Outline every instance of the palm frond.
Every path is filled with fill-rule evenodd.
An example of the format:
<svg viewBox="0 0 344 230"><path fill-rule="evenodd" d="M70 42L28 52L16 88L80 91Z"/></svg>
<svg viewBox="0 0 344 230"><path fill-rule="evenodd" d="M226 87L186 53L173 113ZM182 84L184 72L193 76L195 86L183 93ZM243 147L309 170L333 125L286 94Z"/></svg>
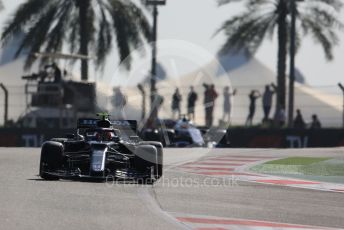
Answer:
<svg viewBox="0 0 344 230"><path fill-rule="evenodd" d="M305 35L310 34L323 48L327 60L333 60L333 47L339 44L339 40L338 36L336 32L344 29L344 24L338 19L340 14L336 14L342 9L343 5L340 1L336 0L309 0L310 3L304 6L304 12L298 12L297 17L301 23L301 27Z"/></svg>
<svg viewBox="0 0 344 230"><path fill-rule="evenodd" d="M129 2L128 11L132 18L136 23L137 27L142 33L146 40L150 41L152 37L151 30L152 32L152 29L148 21L146 16L142 10L135 4L131 2Z"/></svg>
<svg viewBox="0 0 344 230"><path fill-rule="evenodd" d="M71 53L76 53L80 48L80 35L79 37L80 26L78 17L72 16L69 25L70 31L67 38L67 42L69 43L69 49ZM76 14L76 12L73 12L73 14Z"/></svg>
<svg viewBox="0 0 344 230"><path fill-rule="evenodd" d="M98 32L98 35L96 40L95 51L97 57L96 60L96 66L99 67L99 66L103 68L104 66L106 56L110 53L112 46L112 37L113 39L112 32L112 25L109 21L107 17L106 7L102 1L101 0L97 0L99 5L100 17L100 19L98 27L100 28Z"/></svg>
<svg viewBox="0 0 344 230"><path fill-rule="evenodd" d="M80 20L80 14L83 0L28 0L18 8L13 16L8 21L2 32L1 40L4 45L17 33L24 30L26 33L16 53L17 57L24 49L32 53L41 51L50 52L61 52L64 48L68 48L71 53L80 52L82 36L80 34L81 29ZM151 39L151 29L145 13L133 0L89 0L90 7L86 7L87 26L87 45L89 50L96 55L95 63L97 67L102 67L111 50L114 36L115 35L121 61L127 60L126 67L130 68L130 58L127 58L132 50L142 45L144 41ZM25 68L29 68L37 59L30 54L26 61ZM48 60L40 59L43 63Z"/></svg>
<svg viewBox="0 0 344 230"><path fill-rule="evenodd" d="M274 14L264 15L254 15L250 10L232 19L225 22L222 28L227 36L227 42L222 46L221 52L228 52L229 50L238 51L242 49L247 49L252 56L255 53L261 44L266 35L272 32L276 22L276 18Z"/></svg>
<svg viewBox="0 0 344 230"><path fill-rule="evenodd" d="M142 30L146 31L143 34L147 37L149 37L148 27L148 23L143 15L138 8L133 7L132 3L124 2L117 0L111 0L110 3L111 7L110 11L113 22L114 28L116 35L117 46L119 50L120 57L120 61L124 63L127 68L130 68L131 62L130 53L132 49L141 46L143 41L141 36L142 24L146 28Z"/></svg>
<svg viewBox="0 0 344 230"><path fill-rule="evenodd" d="M317 6L311 6L313 7L308 7L306 13L303 14L304 16L310 18L315 21L324 28L329 27L340 29L343 29L344 27L343 23L338 19L340 17L332 11L329 11L323 8L315 7Z"/></svg>
<svg viewBox="0 0 344 230"><path fill-rule="evenodd" d="M56 16L56 24L52 27L50 32L49 33L47 38L45 51L51 53L57 52L61 51L63 43L63 42L66 38L66 31L68 31L68 27L70 22L70 15L73 8L72 2L68 1L64 1L60 7L59 12Z"/></svg>
<svg viewBox="0 0 344 230"><path fill-rule="evenodd" d="M238 2L242 0L217 0L218 6L220 6L228 4L234 2Z"/></svg>
<svg viewBox="0 0 344 230"><path fill-rule="evenodd" d="M319 8L331 8L336 11L339 12L343 6L343 4L342 0L308 0L304 3L310 5L317 6Z"/></svg>
<svg viewBox="0 0 344 230"><path fill-rule="evenodd" d="M16 57L21 53L24 48L25 48L29 49L29 53L33 53L41 51L40 50L40 49L46 41L46 38L48 34L50 29L50 25L52 24L55 19L56 14L58 11L58 4L54 4L56 5L50 5L50 9L44 14L41 15L38 19L36 23L30 27L21 45L18 49L16 53ZM29 55L26 61L24 68L26 69L30 67L34 62L36 59L33 55Z"/></svg>
<svg viewBox="0 0 344 230"><path fill-rule="evenodd" d="M117 46L119 51L120 61L124 63L127 68L130 68L130 62L131 62L129 54L130 54L130 39L132 39L130 33L128 29L130 25L126 25L126 19L125 12L123 12L124 9L123 4L118 1L112 1L111 4L112 4L111 15L114 24L113 25L116 34L116 38Z"/></svg>
<svg viewBox="0 0 344 230"><path fill-rule="evenodd" d="M337 42L335 37L333 37L334 33L330 33L333 35L327 34L325 34L324 28L323 28L313 21L308 18L302 18L302 22L301 23L303 28L308 28L305 30L312 33L312 35L316 42L320 43L322 45L325 55L326 59L331 60L333 59L333 47Z"/></svg>
<svg viewBox="0 0 344 230"><path fill-rule="evenodd" d="M5 26L2 32L1 40L4 45L8 43L8 41L12 39L17 33L23 31L25 26L29 24L33 20L45 11L45 10L49 5L50 1L44 0L30 0L27 2L22 4L11 18L5 24Z"/></svg>

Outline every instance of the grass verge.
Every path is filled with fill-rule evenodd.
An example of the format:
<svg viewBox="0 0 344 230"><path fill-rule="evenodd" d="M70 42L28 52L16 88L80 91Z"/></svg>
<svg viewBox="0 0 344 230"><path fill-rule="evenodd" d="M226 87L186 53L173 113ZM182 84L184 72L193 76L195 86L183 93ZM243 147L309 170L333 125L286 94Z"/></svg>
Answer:
<svg viewBox="0 0 344 230"><path fill-rule="evenodd" d="M269 164L286 165L308 165L324 161L331 159L329 158L323 158L316 157L318 158L310 157L288 157L290 158L281 159L268 162L265 164Z"/></svg>
<svg viewBox="0 0 344 230"><path fill-rule="evenodd" d="M261 173L279 175L298 175L321 176L344 176L344 160L325 158L300 157L299 157L292 157L283 159L267 162L263 164L255 166L251 168L252 171Z"/></svg>

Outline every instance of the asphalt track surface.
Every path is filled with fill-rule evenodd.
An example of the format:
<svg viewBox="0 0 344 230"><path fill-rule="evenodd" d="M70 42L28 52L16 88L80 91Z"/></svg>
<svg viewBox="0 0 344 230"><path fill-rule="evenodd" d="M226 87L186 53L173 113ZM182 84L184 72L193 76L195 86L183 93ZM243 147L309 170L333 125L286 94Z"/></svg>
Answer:
<svg viewBox="0 0 344 230"><path fill-rule="evenodd" d="M337 148L331 149L266 150L262 149L165 149L165 177L153 186L149 185L102 183L83 182L62 180L58 181L43 181L37 176L39 163L40 149L34 148L0 148L0 229L47 229L51 230L60 229L165 229L191 229L188 225L177 221L175 217L183 217L198 216L245 219L338 228L344 228L344 193L329 192L274 185L269 185L237 181L232 184L217 182L216 186L211 183L206 176L188 173L178 170L179 165L205 157L222 156L270 156L274 157L295 156L344 156L344 149Z"/></svg>

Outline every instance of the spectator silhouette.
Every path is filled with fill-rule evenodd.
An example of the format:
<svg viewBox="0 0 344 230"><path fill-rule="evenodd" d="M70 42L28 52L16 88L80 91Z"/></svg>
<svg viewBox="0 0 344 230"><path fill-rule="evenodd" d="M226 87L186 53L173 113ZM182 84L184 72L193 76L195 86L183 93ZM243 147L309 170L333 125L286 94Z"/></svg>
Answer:
<svg viewBox="0 0 344 230"><path fill-rule="evenodd" d="M231 90L229 86L227 86L224 88L224 92L223 94L224 98L223 111L223 115L222 120L228 123L231 121L231 97L236 95L237 91L235 88L231 93Z"/></svg>
<svg viewBox="0 0 344 230"><path fill-rule="evenodd" d="M266 121L268 120L271 109L272 103L273 95L276 91L276 86L273 84L271 84L271 87L268 85L265 86L265 90L263 94L262 101L264 116L263 120Z"/></svg>
<svg viewBox="0 0 344 230"><path fill-rule="evenodd" d="M310 125L310 129L319 129L321 128L321 124L316 114L313 114L312 117L312 121Z"/></svg>
<svg viewBox="0 0 344 230"><path fill-rule="evenodd" d="M156 89L153 93L153 109L156 110L156 113L158 119L159 117L158 113L164 101L164 97L159 94L157 90Z"/></svg>
<svg viewBox="0 0 344 230"><path fill-rule="evenodd" d="M173 95L172 96L172 118L175 119L177 118L175 116L177 112L178 116L177 119L180 116L181 112L180 105L182 98L181 94L180 93L178 88L177 87Z"/></svg>
<svg viewBox="0 0 344 230"><path fill-rule="evenodd" d="M196 92L195 93L194 88L192 85L190 88L190 91L188 95L187 106L187 110L188 116L190 120L195 120L195 104L198 98L198 96Z"/></svg>
<svg viewBox="0 0 344 230"><path fill-rule="evenodd" d="M204 84L203 85L205 88L204 96L205 114L205 123L207 127L211 127L213 123L213 113L215 102L215 101L218 96L217 92L216 92L214 84L210 85Z"/></svg>
<svg viewBox="0 0 344 230"><path fill-rule="evenodd" d="M123 109L127 102L125 95L122 93L119 87L115 87L113 90L114 94L111 101L113 106L115 110L115 117L121 119L124 117L123 114Z"/></svg>
<svg viewBox="0 0 344 230"><path fill-rule="evenodd" d="M61 83L62 81L62 73L60 69L57 65L56 63L52 63L51 65L46 65L45 68L46 70L50 68L52 68L54 72L54 81L52 82L57 83ZM42 83L44 80L43 78Z"/></svg>
<svg viewBox="0 0 344 230"><path fill-rule="evenodd" d="M48 77L48 71L47 73L46 69L42 70L41 70L38 75L39 77L39 83L44 83L45 82L47 77Z"/></svg>
<svg viewBox="0 0 344 230"><path fill-rule="evenodd" d="M286 117L285 110L282 108L280 108L277 112L276 110L274 121L275 121L275 125L278 127L282 127L284 126L286 121Z"/></svg>
<svg viewBox="0 0 344 230"><path fill-rule="evenodd" d="M305 123L302 116L300 109L297 109L296 113L297 113L295 118L294 121L294 128L299 129L304 129L305 127Z"/></svg>
<svg viewBox="0 0 344 230"><path fill-rule="evenodd" d="M203 85L205 89L204 94L204 99L205 115L205 126L208 126L209 122L209 113L210 115L209 111L210 97L209 91L210 87L210 86L204 83Z"/></svg>
<svg viewBox="0 0 344 230"><path fill-rule="evenodd" d="M159 111L164 101L164 97L160 95L159 94L157 90L158 89L154 89L151 94L150 97L151 105L148 118L146 122L143 126L144 127L150 129L156 129L159 122Z"/></svg>
<svg viewBox="0 0 344 230"><path fill-rule="evenodd" d="M261 97L261 94L256 90L252 90L249 95L250 104L249 105L249 113L247 118L246 121L245 125L247 126L251 126L252 124L253 119L255 112L256 106L256 102L257 98Z"/></svg>

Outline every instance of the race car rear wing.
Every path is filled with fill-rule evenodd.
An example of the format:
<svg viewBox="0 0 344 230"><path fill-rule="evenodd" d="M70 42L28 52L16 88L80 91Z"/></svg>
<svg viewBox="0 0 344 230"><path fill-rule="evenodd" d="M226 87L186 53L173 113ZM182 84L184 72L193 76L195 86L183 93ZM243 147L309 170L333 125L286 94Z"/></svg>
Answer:
<svg viewBox="0 0 344 230"><path fill-rule="evenodd" d="M129 131L130 130L135 132L136 134L137 128L137 121L135 120L112 120L110 122L113 127L113 128L125 131ZM86 118L81 118L79 119L78 120L77 127L78 129L97 128L97 123L99 120L100 119Z"/></svg>

